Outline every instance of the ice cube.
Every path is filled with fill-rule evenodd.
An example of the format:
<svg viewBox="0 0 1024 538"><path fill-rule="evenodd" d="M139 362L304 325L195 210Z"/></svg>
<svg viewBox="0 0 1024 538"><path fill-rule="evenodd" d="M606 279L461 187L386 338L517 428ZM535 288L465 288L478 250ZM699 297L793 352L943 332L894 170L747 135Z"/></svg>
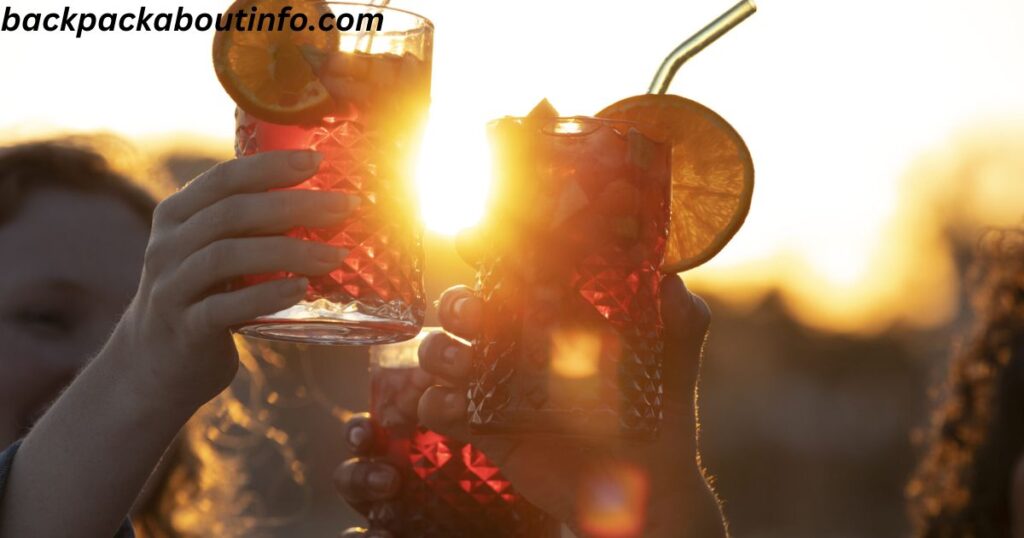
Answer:
<svg viewBox="0 0 1024 538"><path fill-rule="evenodd" d="M593 161L599 166L603 173L621 167L625 164L623 160L624 148L625 143L623 137L612 127L605 125L589 133L585 138L581 150L584 156Z"/></svg>
<svg viewBox="0 0 1024 538"><path fill-rule="evenodd" d="M634 215L639 211L641 193L637 187L625 179L619 179L610 182L604 187L598 199L598 207L603 211L610 215L621 216Z"/></svg>
<svg viewBox="0 0 1024 538"><path fill-rule="evenodd" d="M318 75L324 72L329 62L329 58L334 55L309 44L303 44L299 46L299 51L302 56Z"/></svg>
<svg viewBox="0 0 1024 538"><path fill-rule="evenodd" d="M629 162L635 166L643 170L647 170L651 167L656 151L655 143L634 128L630 128L627 134L628 146L629 147L628 158Z"/></svg>
<svg viewBox="0 0 1024 538"><path fill-rule="evenodd" d="M373 61L373 57L364 53L354 52L336 52L331 54L327 57L326 62L320 72L321 76L341 77L361 80L365 78L369 72L370 65Z"/></svg>
<svg viewBox="0 0 1024 538"><path fill-rule="evenodd" d="M321 78L321 82L341 110L345 110L347 105L364 106L369 102L370 98L373 94L373 89L368 82L337 76L328 76Z"/></svg>
<svg viewBox="0 0 1024 538"><path fill-rule="evenodd" d="M369 69L369 79L376 85L378 89L389 89L395 86L399 76L399 71L401 67L401 58L392 54L384 54L382 55L375 55Z"/></svg>
<svg viewBox="0 0 1024 538"><path fill-rule="evenodd" d="M635 217L620 217L611 220L611 229L614 236L628 244L630 244L638 238L640 232L639 223Z"/></svg>
<svg viewBox="0 0 1024 538"><path fill-rule="evenodd" d="M528 115L529 118L546 119L558 118L558 112L545 97L534 107Z"/></svg>
<svg viewBox="0 0 1024 538"><path fill-rule="evenodd" d="M566 182L565 186L561 192L555 207L550 226L553 229L559 226L574 215L589 205L590 201L582 187L575 180L571 180Z"/></svg>

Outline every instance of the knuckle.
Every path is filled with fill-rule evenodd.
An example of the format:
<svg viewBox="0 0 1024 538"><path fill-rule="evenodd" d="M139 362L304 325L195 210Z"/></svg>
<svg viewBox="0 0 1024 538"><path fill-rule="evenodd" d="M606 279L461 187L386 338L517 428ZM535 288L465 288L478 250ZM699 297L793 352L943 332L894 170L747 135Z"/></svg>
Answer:
<svg viewBox="0 0 1024 538"><path fill-rule="evenodd" d="M244 199L244 203L238 209L239 219L247 223L248 228L266 230L281 228L283 224L293 223L307 210L301 205L300 191L282 191L248 195Z"/></svg>
<svg viewBox="0 0 1024 538"><path fill-rule="evenodd" d="M159 203L158 203L153 212L152 227L153 229L157 229L162 226L173 221L174 209L177 203L178 198L178 194L174 193Z"/></svg>
<svg viewBox="0 0 1024 538"><path fill-rule="evenodd" d="M436 430L438 426L443 426L443 421L438 419L440 415L439 411L443 406L444 394L444 388L440 386L432 386L427 388L421 396L418 405L417 414L421 423L428 428Z"/></svg>
<svg viewBox="0 0 1024 538"><path fill-rule="evenodd" d="M204 181L206 182L217 183L225 181L230 177L231 164L235 160L229 160L225 161L221 161L213 165L204 175L205 176Z"/></svg>
<svg viewBox="0 0 1024 538"><path fill-rule="evenodd" d="M287 207L287 200L280 200L276 195L279 193L261 193L259 194L251 194L237 195L233 201L233 206L232 208L236 218L250 228L259 228L261 223L266 220L268 215L281 211L282 206Z"/></svg>
<svg viewBox="0 0 1024 538"><path fill-rule="evenodd" d="M210 300L205 300L192 307L186 320L186 327L191 334L201 335L207 333L211 325L212 318Z"/></svg>
<svg viewBox="0 0 1024 538"><path fill-rule="evenodd" d="M195 181L202 185L204 190L219 191L230 189L230 184L236 174L237 170L236 160L220 161L215 164Z"/></svg>
<svg viewBox="0 0 1024 538"><path fill-rule="evenodd" d="M439 304L438 311L440 315L450 319L456 319L455 305L462 299L473 296L471 290L467 287L463 285L457 285L449 288L442 293Z"/></svg>
<svg viewBox="0 0 1024 538"><path fill-rule="evenodd" d="M333 478L336 488L341 495L348 500L353 501L358 501L363 500L362 489L359 483L363 477L366 468L365 461L361 458L351 458L344 462L335 469Z"/></svg>
<svg viewBox="0 0 1024 538"><path fill-rule="evenodd" d="M203 214L201 226L205 229L217 230L223 232L229 232L235 228L238 223L244 222L244 209L234 195L203 210Z"/></svg>
<svg viewBox="0 0 1024 538"><path fill-rule="evenodd" d="M710 307L704 299L698 295L692 293L695 326L702 332L708 330L711 323L712 315Z"/></svg>
<svg viewBox="0 0 1024 538"><path fill-rule="evenodd" d="M352 458L343 463L336 471L334 478L337 490L348 500L356 502L384 500L393 496L400 485L398 474L391 465L364 458Z"/></svg>
<svg viewBox="0 0 1024 538"><path fill-rule="evenodd" d="M166 240L159 236L154 236L147 245L144 257L144 268L150 271L157 271L162 268L166 259L168 248L166 244Z"/></svg>
<svg viewBox="0 0 1024 538"><path fill-rule="evenodd" d="M222 267L235 257L237 250L236 242L232 240L223 240L214 243L205 249L205 257L204 262L208 270L214 270Z"/></svg>
<svg viewBox="0 0 1024 538"><path fill-rule="evenodd" d="M150 295L154 304L158 306L158 308L163 308L168 302L170 287L164 279L158 279L151 287Z"/></svg>
<svg viewBox="0 0 1024 538"><path fill-rule="evenodd" d="M436 358L451 340L445 333L439 331L428 334L421 343L418 349L418 357L422 367L430 371L436 370L435 363Z"/></svg>

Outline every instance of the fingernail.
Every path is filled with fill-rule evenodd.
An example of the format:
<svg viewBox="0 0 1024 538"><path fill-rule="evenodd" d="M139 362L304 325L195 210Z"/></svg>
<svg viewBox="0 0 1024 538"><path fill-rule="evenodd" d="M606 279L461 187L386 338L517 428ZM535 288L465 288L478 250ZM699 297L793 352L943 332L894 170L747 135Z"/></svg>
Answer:
<svg viewBox="0 0 1024 538"><path fill-rule="evenodd" d="M394 472L388 468L384 468L371 471L367 477L367 482L370 488L380 493L386 493L394 489L396 477Z"/></svg>
<svg viewBox="0 0 1024 538"><path fill-rule="evenodd" d="M312 255L319 261L332 264L339 263L347 257L349 251L346 249L323 244L316 244L316 246L312 248Z"/></svg>
<svg viewBox="0 0 1024 538"><path fill-rule="evenodd" d="M349 438L348 440L351 445L355 447L360 447L369 439L370 435L366 428L360 427L352 427L349 432Z"/></svg>
<svg viewBox="0 0 1024 538"><path fill-rule="evenodd" d="M362 202L362 197L353 195L347 195L347 206L350 211L354 210L360 206Z"/></svg>
<svg viewBox="0 0 1024 538"><path fill-rule="evenodd" d="M319 152L312 151L293 152L289 157L289 163L292 168L298 171L306 171L315 170L319 165L323 157Z"/></svg>

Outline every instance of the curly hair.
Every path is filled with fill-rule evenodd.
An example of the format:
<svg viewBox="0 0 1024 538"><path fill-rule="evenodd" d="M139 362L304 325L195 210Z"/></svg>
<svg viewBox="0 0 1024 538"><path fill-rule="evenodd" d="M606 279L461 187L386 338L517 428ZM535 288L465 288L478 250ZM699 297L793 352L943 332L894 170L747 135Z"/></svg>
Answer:
<svg viewBox="0 0 1024 538"><path fill-rule="evenodd" d="M906 490L915 536L931 538L960 537L1007 537L1011 535L1012 508L1011 495L1015 466L1024 452L1024 228L988 231L979 243L978 256L968 276L975 316L974 326L951 362L943 393L945 398L935 408L925 454Z"/></svg>

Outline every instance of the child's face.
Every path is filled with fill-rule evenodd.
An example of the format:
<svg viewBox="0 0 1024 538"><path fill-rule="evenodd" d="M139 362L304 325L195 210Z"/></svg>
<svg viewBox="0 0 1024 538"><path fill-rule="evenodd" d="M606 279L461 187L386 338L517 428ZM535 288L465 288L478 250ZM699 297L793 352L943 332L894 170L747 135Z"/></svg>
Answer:
<svg viewBox="0 0 1024 538"><path fill-rule="evenodd" d="M148 235L147 225L127 205L110 195L88 194L62 189L41 189L28 194L14 217L0 226L0 373L0 449L20 436L87 360L101 348L136 290Z"/></svg>

